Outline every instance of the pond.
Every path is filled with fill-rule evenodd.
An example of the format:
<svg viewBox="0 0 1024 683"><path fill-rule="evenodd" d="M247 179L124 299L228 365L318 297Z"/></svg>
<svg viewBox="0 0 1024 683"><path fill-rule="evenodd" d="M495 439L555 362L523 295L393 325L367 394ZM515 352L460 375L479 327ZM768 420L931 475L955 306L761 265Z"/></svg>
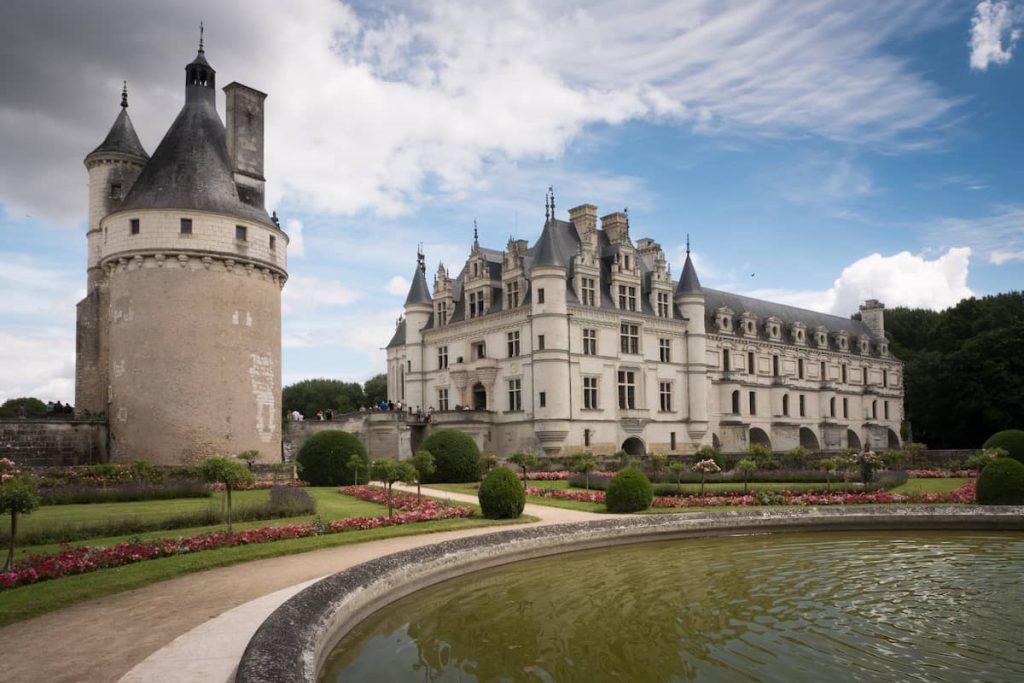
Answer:
<svg viewBox="0 0 1024 683"><path fill-rule="evenodd" d="M328 658L321 681L763 681L1024 680L1024 534L1017 532L907 532L839 532L720 537L620 546L520 562L475 573L425 589L392 604L355 627Z"/></svg>

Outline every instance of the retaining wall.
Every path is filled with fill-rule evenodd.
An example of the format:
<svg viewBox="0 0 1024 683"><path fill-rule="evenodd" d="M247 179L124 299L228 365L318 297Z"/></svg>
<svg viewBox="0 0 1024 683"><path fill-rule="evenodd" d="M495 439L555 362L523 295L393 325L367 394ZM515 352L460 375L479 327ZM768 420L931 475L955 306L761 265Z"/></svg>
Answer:
<svg viewBox="0 0 1024 683"><path fill-rule="evenodd" d="M62 419L52 418L20 419L0 419L0 457L12 458L18 465L38 467L83 465L94 464L108 461L106 422L101 420Z"/></svg>

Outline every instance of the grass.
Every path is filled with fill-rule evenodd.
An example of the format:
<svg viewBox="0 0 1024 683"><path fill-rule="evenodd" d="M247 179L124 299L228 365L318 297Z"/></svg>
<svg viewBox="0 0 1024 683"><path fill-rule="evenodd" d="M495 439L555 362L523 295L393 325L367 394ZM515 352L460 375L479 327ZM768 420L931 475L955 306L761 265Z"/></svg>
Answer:
<svg viewBox="0 0 1024 683"><path fill-rule="evenodd" d="M950 492L973 480L969 478L911 478L905 484L891 489L892 493L910 494L917 493L941 493Z"/></svg>

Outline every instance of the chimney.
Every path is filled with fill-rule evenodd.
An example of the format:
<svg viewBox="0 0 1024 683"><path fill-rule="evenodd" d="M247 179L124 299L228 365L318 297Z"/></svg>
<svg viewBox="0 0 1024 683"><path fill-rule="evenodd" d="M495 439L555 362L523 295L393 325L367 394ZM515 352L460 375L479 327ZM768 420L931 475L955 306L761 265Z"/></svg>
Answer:
<svg viewBox="0 0 1024 683"><path fill-rule="evenodd" d="M263 210L265 189L264 166L264 102L266 94L233 81L223 89L226 96L226 131L228 155L239 197L245 203Z"/></svg>
<svg viewBox="0 0 1024 683"><path fill-rule="evenodd" d="M596 229L597 221L597 207L591 204L584 204L569 210L570 221L576 226L577 230L581 236L588 234Z"/></svg>
<svg viewBox="0 0 1024 683"><path fill-rule="evenodd" d="M614 244L619 243L629 243L628 225L627 214L624 212L615 212L601 218L602 229L604 230L610 242Z"/></svg>
<svg viewBox="0 0 1024 683"><path fill-rule="evenodd" d="M859 307L863 321L875 337L880 338L884 338L884 304L874 299L868 299L864 304Z"/></svg>

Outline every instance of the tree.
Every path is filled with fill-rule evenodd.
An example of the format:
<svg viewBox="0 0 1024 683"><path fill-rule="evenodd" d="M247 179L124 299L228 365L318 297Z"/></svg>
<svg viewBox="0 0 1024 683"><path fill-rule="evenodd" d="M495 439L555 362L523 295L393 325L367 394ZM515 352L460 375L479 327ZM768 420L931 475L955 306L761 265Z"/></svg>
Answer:
<svg viewBox="0 0 1024 683"><path fill-rule="evenodd" d="M830 476L831 472L837 469L837 460L834 458L823 458L818 461L818 467L824 471L826 477L827 491L831 492L831 481Z"/></svg>
<svg viewBox="0 0 1024 683"><path fill-rule="evenodd" d="M389 517L393 516L392 490L394 483L399 481L410 483L417 481L418 473L411 463L392 460L376 460L370 464L370 475L372 479L383 482L386 487L386 495Z"/></svg>
<svg viewBox="0 0 1024 683"><path fill-rule="evenodd" d="M224 485L227 505L227 527L229 534L232 530L232 490L241 485L254 482L254 476L245 464L235 459L231 459L220 456L214 456L205 460L200 467L200 474L204 481L212 483L220 483Z"/></svg>
<svg viewBox="0 0 1024 683"><path fill-rule="evenodd" d="M346 465L353 474L353 486L359 486L359 472L368 468L366 461L366 457L359 453L352 453L346 461Z"/></svg>
<svg viewBox="0 0 1024 683"><path fill-rule="evenodd" d="M749 476L759 468L756 461L750 458L743 458L736 463L735 469L743 475L744 487L744 494L747 494L748 490L748 486Z"/></svg>
<svg viewBox="0 0 1024 683"><path fill-rule="evenodd" d="M664 454L652 453L649 457L649 463L655 479L659 476L662 471L666 466L667 462L667 458Z"/></svg>
<svg viewBox="0 0 1024 683"><path fill-rule="evenodd" d="M424 450L420 450L415 452L410 462L417 474L416 481L418 501L421 497L421 482L428 478L436 469L436 464L432 454L428 451Z"/></svg>
<svg viewBox="0 0 1024 683"><path fill-rule="evenodd" d="M596 467L596 462L590 453L579 453L574 455L570 461L569 466L570 471L583 474L585 478L585 487L589 492L589 475Z"/></svg>
<svg viewBox="0 0 1024 683"><path fill-rule="evenodd" d="M256 450L249 450L241 452L237 456L238 459L244 461L249 469L252 470L254 463L260 459L260 452Z"/></svg>
<svg viewBox="0 0 1024 683"><path fill-rule="evenodd" d="M763 469L770 470L778 468L778 462L770 448L762 444L753 443L748 447L747 451L757 465L759 469Z"/></svg>
<svg viewBox="0 0 1024 683"><path fill-rule="evenodd" d="M329 409L342 413L355 411L368 403L360 383L351 383L333 379L320 378L304 380L285 387L282 392L282 404L285 412L289 413L295 410L308 417L314 415L319 411Z"/></svg>
<svg viewBox="0 0 1024 683"><path fill-rule="evenodd" d="M373 405L379 404L382 401L388 400L387 391L387 375L383 373L375 376L365 382L363 386L363 392L366 403Z"/></svg>
<svg viewBox="0 0 1024 683"><path fill-rule="evenodd" d="M709 473L717 473L721 471L721 469L713 459L710 458L696 462L692 469L701 473L700 490L701 497L703 497L705 492L705 476Z"/></svg>
<svg viewBox="0 0 1024 683"><path fill-rule="evenodd" d="M509 462L516 465L522 469L524 486L528 478L528 470L535 469L539 466L539 460L536 455L528 452L521 451L513 454L509 459Z"/></svg>
<svg viewBox="0 0 1024 683"><path fill-rule="evenodd" d="M24 397L6 400L0 407L0 417L22 417L33 418L44 417L46 414L46 404L39 399L32 397Z"/></svg>
<svg viewBox="0 0 1024 683"><path fill-rule="evenodd" d="M28 475L8 474L9 478L0 483L0 514L10 514L11 521L10 528L10 539L7 558L4 567L4 571L13 571L18 515L29 514L39 507L41 501L35 490L35 483Z"/></svg>
<svg viewBox="0 0 1024 683"><path fill-rule="evenodd" d="M668 465L668 469L674 473L676 477L677 493L681 493L681 482L682 474L687 468L686 463L681 460L675 460Z"/></svg>

